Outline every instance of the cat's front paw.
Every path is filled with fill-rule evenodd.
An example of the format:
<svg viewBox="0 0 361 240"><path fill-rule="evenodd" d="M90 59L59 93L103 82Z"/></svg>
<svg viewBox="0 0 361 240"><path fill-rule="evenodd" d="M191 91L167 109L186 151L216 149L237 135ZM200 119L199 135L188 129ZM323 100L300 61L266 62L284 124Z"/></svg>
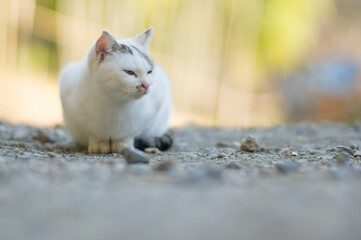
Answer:
<svg viewBox="0 0 361 240"><path fill-rule="evenodd" d="M92 154L101 153L109 153L110 151L110 147L109 142L92 142L94 143L90 143L88 147L88 152Z"/></svg>
<svg viewBox="0 0 361 240"><path fill-rule="evenodd" d="M123 148L133 148L133 146L132 142L122 141L113 141L115 142L111 142L110 147L111 152L116 153L120 153Z"/></svg>

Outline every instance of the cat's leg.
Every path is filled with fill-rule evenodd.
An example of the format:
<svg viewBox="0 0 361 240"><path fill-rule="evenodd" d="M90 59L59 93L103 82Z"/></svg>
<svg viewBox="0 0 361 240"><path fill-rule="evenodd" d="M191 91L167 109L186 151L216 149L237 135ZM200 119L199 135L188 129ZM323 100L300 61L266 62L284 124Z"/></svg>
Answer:
<svg viewBox="0 0 361 240"><path fill-rule="evenodd" d="M104 141L93 138L90 138L89 141L88 152L91 153L109 153L110 151L110 146L109 141Z"/></svg>
<svg viewBox="0 0 361 240"><path fill-rule="evenodd" d="M119 141L111 141L110 144L110 151L114 153L120 153L123 148L134 148L133 145L134 139L133 137L129 137Z"/></svg>
<svg viewBox="0 0 361 240"><path fill-rule="evenodd" d="M134 147L140 150L144 151L145 148L149 148L152 147L157 148L162 151L164 151L168 149L172 146L173 142L173 134L169 131L166 132L166 133L159 137L139 137L135 138L134 143Z"/></svg>

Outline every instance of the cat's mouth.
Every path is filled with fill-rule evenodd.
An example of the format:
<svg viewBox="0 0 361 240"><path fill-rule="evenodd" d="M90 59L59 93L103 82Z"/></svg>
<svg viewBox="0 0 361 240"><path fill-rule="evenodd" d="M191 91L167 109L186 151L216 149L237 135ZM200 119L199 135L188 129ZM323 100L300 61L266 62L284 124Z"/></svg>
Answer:
<svg viewBox="0 0 361 240"><path fill-rule="evenodd" d="M141 87L141 89L138 85L137 90L137 92L139 96L147 95L150 91L150 88L145 88Z"/></svg>
<svg viewBox="0 0 361 240"><path fill-rule="evenodd" d="M150 91L149 89L145 90L145 89L141 91L137 91L136 96L137 99L139 99L148 94Z"/></svg>

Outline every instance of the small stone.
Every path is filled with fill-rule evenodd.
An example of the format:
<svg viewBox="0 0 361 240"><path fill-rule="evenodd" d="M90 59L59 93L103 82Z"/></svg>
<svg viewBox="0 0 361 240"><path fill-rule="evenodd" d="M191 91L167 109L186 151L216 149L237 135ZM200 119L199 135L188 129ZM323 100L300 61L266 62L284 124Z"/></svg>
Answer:
<svg viewBox="0 0 361 240"><path fill-rule="evenodd" d="M173 167L174 169L175 164L174 162L170 160L167 160L165 161L155 165L153 168L153 170L157 171L164 172L171 170Z"/></svg>
<svg viewBox="0 0 361 240"><path fill-rule="evenodd" d="M294 156L298 156L298 153L296 152L291 152L291 154L289 155Z"/></svg>
<svg viewBox="0 0 361 240"><path fill-rule="evenodd" d="M316 152L318 151L313 150L309 151L310 156L311 155L314 155L318 153Z"/></svg>
<svg viewBox="0 0 361 240"><path fill-rule="evenodd" d="M145 147L144 152L152 154L161 154L161 151L157 148L153 148L149 147L151 148L146 148Z"/></svg>
<svg viewBox="0 0 361 240"><path fill-rule="evenodd" d="M243 151L250 152L254 152L260 149L258 142L256 138L251 136L248 136L242 143L240 149Z"/></svg>
<svg viewBox="0 0 361 240"><path fill-rule="evenodd" d="M14 130L12 138L14 140L24 141L28 141L32 140L31 136L30 135L29 130L23 126L19 126L16 130L15 128Z"/></svg>
<svg viewBox="0 0 361 240"><path fill-rule="evenodd" d="M351 144L350 147L350 149L355 150L359 150L359 146L356 144Z"/></svg>
<svg viewBox="0 0 361 240"><path fill-rule="evenodd" d="M280 148L281 153L286 154L290 151L290 147L282 147L284 148Z"/></svg>
<svg viewBox="0 0 361 240"><path fill-rule="evenodd" d="M228 148L240 148L240 144L241 145L239 142L233 141L220 141L222 142L218 142L216 145L217 147Z"/></svg>
<svg viewBox="0 0 361 240"><path fill-rule="evenodd" d="M293 162L286 162L282 163L279 163L275 165L276 169L280 172L285 174L289 172L293 172L297 170L299 166L297 163Z"/></svg>
<svg viewBox="0 0 361 240"><path fill-rule="evenodd" d="M241 165L237 162L234 161L229 163L225 166L227 169L233 169L237 170L241 169Z"/></svg>
<svg viewBox="0 0 361 240"><path fill-rule="evenodd" d="M43 143L52 143L56 142L57 139L54 134L53 134L49 131L44 130L40 129L37 130L31 134L31 138L35 141L37 141Z"/></svg>
<svg viewBox="0 0 361 240"><path fill-rule="evenodd" d="M225 148L221 150L220 150L217 156L217 158L223 158L233 156L235 155L235 151L233 149L229 148Z"/></svg>
<svg viewBox="0 0 361 240"><path fill-rule="evenodd" d="M356 150L353 156L356 157L360 157L361 155L361 151L357 150L357 152Z"/></svg>
<svg viewBox="0 0 361 240"><path fill-rule="evenodd" d="M336 152L338 153L343 152L352 156L354 155L355 151L347 147L341 145L339 146L338 146L326 149L326 152L330 152L332 153Z"/></svg>
<svg viewBox="0 0 361 240"><path fill-rule="evenodd" d="M343 152L339 152L341 153L337 153L334 158L335 159L337 164L340 165L344 165L348 163L350 159L350 156L347 154Z"/></svg>
<svg viewBox="0 0 361 240"><path fill-rule="evenodd" d="M135 149L125 148L121 150L122 157L123 156L128 164L137 164L141 163L143 164L147 164L149 163L149 159L148 158L144 153Z"/></svg>
<svg viewBox="0 0 361 240"><path fill-rule="evenodd" d="M70 140L70 137L66 130L61 126L57 125L58 126L55 126L53 130L54 130L54 135L57 139L66 140Z"/></svg>
<svg viewBox="0 0 361 240"><path fill-rule="evenodd" d="M50 141L50 139L47 135L43 134L36 134L38 135L33 135L32 138L33 140L38 141L42 143L45 143Z"/></svg>

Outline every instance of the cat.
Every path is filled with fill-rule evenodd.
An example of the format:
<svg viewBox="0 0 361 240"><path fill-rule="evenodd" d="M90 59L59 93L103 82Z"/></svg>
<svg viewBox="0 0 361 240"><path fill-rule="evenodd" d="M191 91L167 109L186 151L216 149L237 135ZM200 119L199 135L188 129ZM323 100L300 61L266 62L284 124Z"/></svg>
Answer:
<svg viewBox="0 0 361 240"><path fill-rule="evenodd" d="M124 39L115 39L110 32L104 31L90 49L86 57L80 62L68 64L61 72L59 80L61 100L65 125L75 141L80 145L87 146L89 153L108 153L112 152L119 153L124 148L131 148L135 147L142 150L147 147L157 147L161 150L166 150L173 144L173 138L167 131L172 108L169 83L165 71L151 59L149 45L154 32L152 27L132 38Z"/></svg>

